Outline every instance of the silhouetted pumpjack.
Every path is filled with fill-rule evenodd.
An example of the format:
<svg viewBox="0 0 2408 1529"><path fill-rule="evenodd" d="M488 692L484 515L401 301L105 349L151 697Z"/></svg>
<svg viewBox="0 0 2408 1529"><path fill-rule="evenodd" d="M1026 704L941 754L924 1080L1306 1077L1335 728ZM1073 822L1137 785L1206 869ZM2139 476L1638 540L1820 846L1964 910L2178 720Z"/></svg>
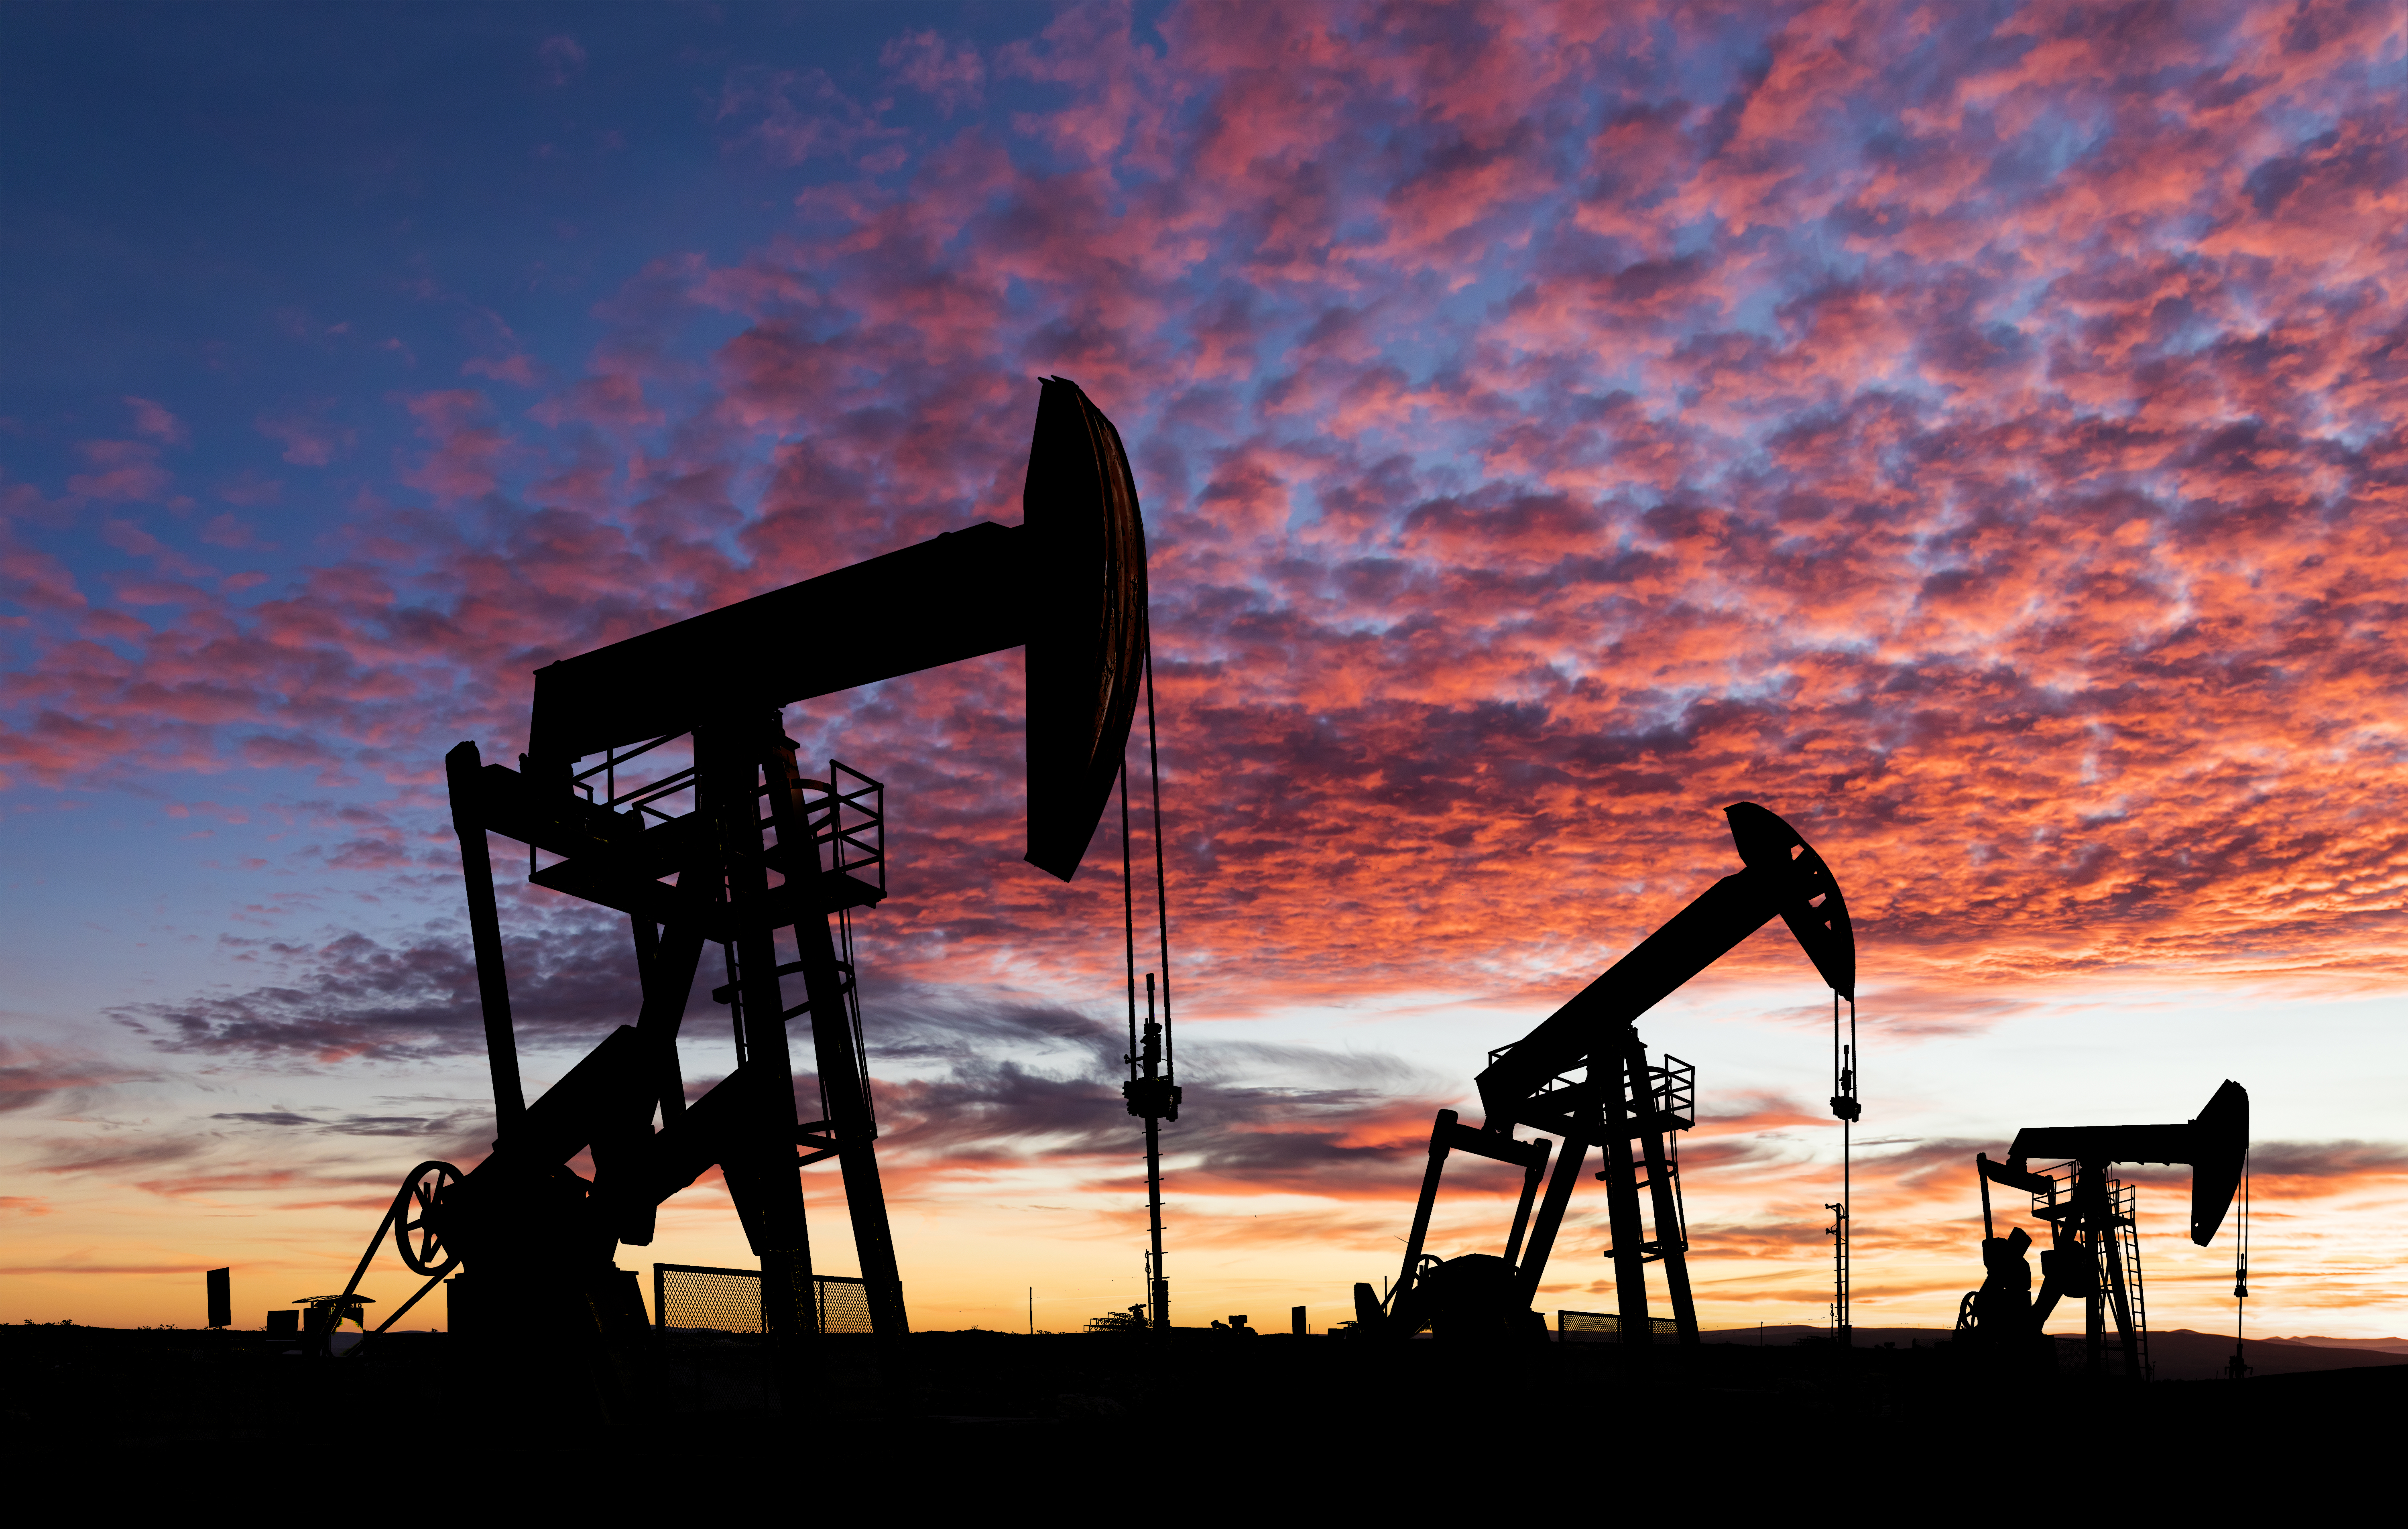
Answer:
<svg viewBox="0 0 2408 1529"><path fill-rule="evenodd" d="M1674 1134L1694 1125L1694 1067L1668 1054L1659 1066L1649 1064L1634 1021L1777 915L1785 922L1831 989L1854 1001L1854 936L1840 886L1821 858L1790 825L1764 807L1743 801L1724 809L1745 868L1716 882L1521 1041L1494 1051L1476 1082L1488 1117L1479 1129L1464 1125L1453 1109L1437 1112L1426 1169L1399 1277L1383 1303L1367 1282L1355 1285L1356 1333L1402 1338L1428 1326L1437 1336L1497 1339L1544 1333L1543 1320L1531 1308L1570 1195L1592 1144L1604 1148L1606 1184L1621 1330L1626 1342L1647 1342L1650 1332L1643 1266L1661 1263L1681 1342L1698 1342L1697 1318L1684 1264L1686 1242ZM1524 1184L1502 1256L1472 1253L1442 1261L1423 1251L1444 1163L1457 1150L1522 1167ZM1554 1132L1562 1143L1549 1179L1550 1139L1518 1140L1512 1134L1521 1123ZM1641 1214L1640 1192L1651 1196L1652 1238Z"/></svg>
<svg viewBox="0 0 2408 1529"><path fill-rule="evenodd" d="M454 1321L509 1309L522 1345L549 1316L558 1341L592 1359L643 1324L634 1275L611 1264L616 1243L650 1243L657 1206L718 1164L762 1269L765 1323L789 1336L816 1332L798 1163L838 1162L876 1332L903 1334L907 1316L879 1178L849 918L884 897L882 787L839 763L823 779L805 777L779 713L793 703L1014 647L1026 649L1027 860L1066 881L1078 870L1119 773L1148 649L1144 533L1127 458L1114 426L1071 381L1043 382L1024 493L1024 524L972 526L552 664L537 672L529 750L513 772L463 743L446 760L463 860L499 1129L492 1153L466 1176L447 1165L421 1192L404 1252L422 1274L466 1266L453 1287ZM531 1106L523 1097L486 834L528 844L533 883L629 914L642 993L635 1024L620 1027ZM689 1106L675 1045L705 944L722 946L738 1065ZM807 1015L826 1119L798 1122L786 1024ZM684 736L691 765L621 790L628 762ZM566 1165L590 1147L591 1182ZM674 817L661 806L683 794L693 809Z"/></svg>
<svg viewBox="0 0 2408 1529"><path fill-rule="evenodd" d="M2012 1363L2033 1353L2058 1302L2069 1295L2082 1298L2086 1308L2085 1370L2093 1376L2106 1373L2105 1322L2113 1315L2124 1375L2139 1380L2149 1377L2144 1291L2130 1188L2108 1177L2106 1169L2118 1163L2187 1164L2193 1167L2190 1234L2198 1247L2211 1244L2235 1197L2248 1149L2249 1102L2244 1088L2228 1079L2194 1120L2181 1124L2034 1128L2018 1131L2003 1164L1978 1153L1975 1162L1984 1216L1984 1283L1960 1302L1957 1334ZM2018 1226L2003 1237L1995 1235L1988 1189L1993 1181L2031 1193L2033 1216L2050 1223L2053 1246L2042 1252L2042 1284L2035 1302L2027 1253L2032 1239ZM2068 1160L2071 1181L2028 1167L2032 1158Z"/></svg>

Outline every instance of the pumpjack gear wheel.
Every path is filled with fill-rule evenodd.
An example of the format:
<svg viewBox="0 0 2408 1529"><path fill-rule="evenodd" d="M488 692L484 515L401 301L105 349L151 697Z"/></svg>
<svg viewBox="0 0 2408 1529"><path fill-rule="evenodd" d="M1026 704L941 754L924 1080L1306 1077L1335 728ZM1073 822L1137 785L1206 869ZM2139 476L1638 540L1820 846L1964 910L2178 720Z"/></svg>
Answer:
<svg viewBox="0 0 2408 1529"><path fill-rule="evenodd" d="M406 1178L394 1202L391 1217L396 1249L403 1262L415 1274L430 1277L444 1275L458 1264L460 1256L446 1247L431 1217L444 1195L463 1179L460 1170L449 1163L431 1161L421 1164Z"/></svg>

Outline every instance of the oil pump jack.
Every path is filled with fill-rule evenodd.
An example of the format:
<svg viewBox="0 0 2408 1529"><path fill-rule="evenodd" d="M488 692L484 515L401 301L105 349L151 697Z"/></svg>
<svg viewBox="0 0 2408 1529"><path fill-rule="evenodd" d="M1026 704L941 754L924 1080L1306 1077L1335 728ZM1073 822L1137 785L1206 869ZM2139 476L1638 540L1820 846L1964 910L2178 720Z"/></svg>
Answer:
<svg viewBox="0 0 2408 1529"><path fill-rule="evenodd" d="M463 742L445 762L463 862L499 1135L471 1172L431 1162L410 1175L367 1254L390 1227L409 1268L437 1281L452 1270L454 1332L510 1322L513 1344L590 1370L607 1397L629 1336L644 1326L635 1274L613 1265L617 1243L649 1244L658 1206L718 1165L762 1270L764 1325L781 1337L817 1334L799 1166L834 1159L841 1177L875 1333L908 1331L902 1287L881 1188L850 921L885 896L882 786L842 764L809 778L780 722L784 706L1014 647L1025 648L1027 861L1067 882L1077 872L1119 775L1148 654L1144 533L1131 472L1116 429L1073 382L1053 378L1042 384L1018 527L983 522L619 642L537 671L528 750L514 772ZM635 1023L619 1027L532 1105L523 1101L487 834L529 845L531 883L628 915L640 985ZM676 1044L706 945L721 949L737 1065L720 1083L688 1105ZM807 1019L825 1118L798 1120L787 1025ZM632 761L682 739L692 763L638 785L624 783ZM590 1147L591 1180L567 1165Z"/></svg>
<svg viewBox="0 0 2408 1529"><path fill-rule="evenodd" d="M1354 1286L1357 1334L1403 1339L1428 1326L1437 1336L1497 1339L1544 1332L1532 1305L1573 1189L1593 1146L1603 1148L1609 1219L1621 1333L1626 1343L1651 1340L1644 1266L1661 1264L1679 1342L1698 1343L1697 1317L1684 1261L1687 1246L1678 1172L1676 1134L1695 1125L1695 1068L1670 1054L1651 1065L1634 1022L1776 916L1782 917L1829 987L1854 1003L1855 939L1840 886L1819 854L1778 814L1745 801L1724 809L1744 868L1715 882L1520 1042L1494 1050L1476 1082L1486 1119L1477 1129L1462 1123L1455 1110L1439 1110L1401 1272L1383 1301L1366 1282ZM1424 1249L1444 1165L1458 1150L1521 1167L1524 1183L1502 1255L1427 1256ZM1553 1132L1561 1144L1512 1136L1519 1124ZM1639 1195L1651 1197L1643 1224Z"/></svg>
<svg viewBox="0 0 2408 1529"><path fill-rule="evenodd" d="M2144 1288L2134 1212L2135 1189L2108 1176L2110 1166L2128 1163L2186 1164L2193 1169L2189 1234L2196 1246L2210 1246L2240 1186L2248 1148L2249 1101L2245 1089L2228 1079L2194 1120L2177 1124L2033 1128L2018 1131L2002 1164L1978 1153L1975 1160L1984 1220L1984 1283L1960 1302L1956 1334L2010 1365L2031 1356L2043 1341L2045 1324L2062 1298L2078 1297L2085 1305L2085 1374L2108 1373L2105 1325L2111 1316L2116 1327L2121 1374L2136 1380L2149 1377ZM2049 1224L2053 1246L2042 1252L2042 1283L2035 1301L2027 1252L2032 1238L2019 1226L2004 1236L1995 1235L1988 1188L1994 1181L2029 1193L2033 1217ZM2065 1161L2037 1173L2028 1165L2033 1159Z"/></svg>

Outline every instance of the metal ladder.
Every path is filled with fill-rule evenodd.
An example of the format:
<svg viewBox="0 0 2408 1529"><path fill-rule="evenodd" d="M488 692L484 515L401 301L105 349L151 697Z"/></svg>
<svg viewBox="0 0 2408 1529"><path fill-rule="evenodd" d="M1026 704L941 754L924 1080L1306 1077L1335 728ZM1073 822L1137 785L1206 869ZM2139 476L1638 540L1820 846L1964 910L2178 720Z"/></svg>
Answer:
<svg viewBox="0 0 2408 1529"><path fill-rule="evenodd" d="M2128 1296L2133 1321L2141 1379L2153 1379L2144 1298L2143 1271L2137 1230L2136 1192L2133 1185L2113 1184L2114 1208L2118 1225L2114 1234L2118 1239L2126 1266Z"/></svg>

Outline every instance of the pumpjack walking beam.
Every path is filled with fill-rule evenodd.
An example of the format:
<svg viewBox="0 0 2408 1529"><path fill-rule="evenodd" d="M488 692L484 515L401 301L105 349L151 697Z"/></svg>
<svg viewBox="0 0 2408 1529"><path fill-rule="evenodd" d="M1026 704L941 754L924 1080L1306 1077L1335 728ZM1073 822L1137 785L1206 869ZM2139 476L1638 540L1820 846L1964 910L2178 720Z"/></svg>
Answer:
<svg viewBox="0 0 2408 1529"><path fill-rule="evenodd" d="M1745 868L1714 883L1521 1041L1494 1051L1476 1083L1488 1118L1476 1131L1461 1126L1450 1110L1440 1114L1403 1274L1382 1310L1358 1288L1358 1313L1372 1329L1405 1336L1414 1325L1412 1289L1428 1275L1422 1247L1446 1152L1468 1150L1526 1166L1526 1184L1506 1253L1513 1290L1524 1308L1534 1301L1570 1196L1591 1146L1602 1147L1619 1307L1626 1341L1645 1342L1650 1333L1643 1266L1660 1262L1681 1341L1698 1342L1697 1322L1684 1261L1686 1247L1674 1136L1694 1125L1694 1069L1670 1055L1654 1066L1635 1028L1635 1020L1776 916L1782 917L1832 990L1853 1001L1856 973L1853 932L1840 886L1821 858L1789 824L1762 806L1743 801L1724 809ZM1524 1223L1541 1167L1529 1166L1538 1145L1517 1141L1512 1133L1523 1124L1555 1135L1555 1167L1524 1241ZM1639 1196L1645 1190L1655 1235L1648 1237Z"/></svg>
<svg viewBox="0 0 2408 1529"><path fill-rule="evenodd" d="M1042 389L1019 527L982 522L539 670L527 753L513 772L463 744L448 760L502 1130L493 1154L455 1188L443 1220L471 1279L486 1265L511 1286L589 1282L615 1242L648 1243L657 1205L719 1164L762 1267L768 1321L798 1335L816 1330L798 1165L835 1157L842 1176L876 1332L907 1331L899 1278L882 1199L850 938L850 912L883 899L882 788L837 764L826 780L805 779L779 713L794 702L1017 646L1026 650L1028 860L1065 881L1080 867L1120 768L1147 651L1144 534L1133 481L1117 431L1073 383L1054 378ZM637 1025L623 1027L533 1107L519 1106L516 1057L485 835L491 830L556 858L529 880L630 914L642 990ZM705 944L723 947L737 1067L688 1107L674 1047ZM785 1025L808 1014L825 1119L799 1122ZM617 774L633 757L690 735L693 765L622 793ZM590 1187L560 1165L590 1144L596 1170ZM672 818L655 804L691 791L694 810ZM554 1214L527 1213L539 1183ZM801 978L803 1002L788 1005L785 977ZM781 933L796 956L779 962Z"/></svg>

